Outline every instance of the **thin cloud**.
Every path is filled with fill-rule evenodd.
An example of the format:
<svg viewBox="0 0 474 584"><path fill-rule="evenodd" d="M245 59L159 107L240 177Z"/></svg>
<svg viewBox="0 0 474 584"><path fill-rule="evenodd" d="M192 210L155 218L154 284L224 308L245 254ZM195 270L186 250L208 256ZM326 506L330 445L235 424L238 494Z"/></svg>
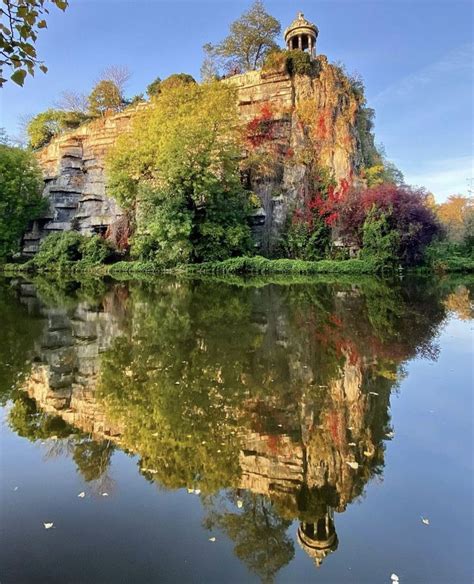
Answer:
<svg viewBox="0 0 474 584"><path fill-rule="evenodd" d="M456 194L468 195L469 181L474 175L474 157L470 155L459 157L427 161L417 173L404 172L407 183L417 186L423 186L433 193L438 201L444 201L449 195Z"/></svg>
<svg viewBox="0 0 474 584"><path fill-rule="evenodd" d="M421 90L425 87L436 81L454 73L467 72L472 76L474 47L474 43L467 43L447 53L439 60L409 75L397 82L384 89L371 100L373 103L380 103L384 101L409 97L413 93Z"/></svg>

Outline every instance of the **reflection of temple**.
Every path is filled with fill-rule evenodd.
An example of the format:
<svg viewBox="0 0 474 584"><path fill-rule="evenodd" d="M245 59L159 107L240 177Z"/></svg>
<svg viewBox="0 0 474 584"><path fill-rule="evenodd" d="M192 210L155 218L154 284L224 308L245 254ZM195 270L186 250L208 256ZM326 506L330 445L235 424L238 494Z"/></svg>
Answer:
<svg viewBox="0 0 474 584"><path fill-rule="evenodd" d="M298 540L303 550L314 560L315 564L319 567L322 563L326 556L337 549L338 543L337 535L335 529L333 517L333 510L329 508L327 512L324 516L319 518L316 522L312 523L301 522L298 531Z"/></svg>

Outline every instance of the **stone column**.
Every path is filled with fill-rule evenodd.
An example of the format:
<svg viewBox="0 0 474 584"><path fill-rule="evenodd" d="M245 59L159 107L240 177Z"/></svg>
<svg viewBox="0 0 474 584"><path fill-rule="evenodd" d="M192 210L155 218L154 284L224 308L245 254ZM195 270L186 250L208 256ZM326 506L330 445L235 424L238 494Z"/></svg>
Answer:
<svg viewBox="0 0 474 584"><path fill-rule="evenodd" d="M298 35L298 47L301 51L302 49L302 35Z"/></svg>
<svg viewBox="0 0 474 584"><path fill-rule="evenodd" d="M311 35L309 35L308 38L308 46L311 59L313 56L313 40Z"/></svg>

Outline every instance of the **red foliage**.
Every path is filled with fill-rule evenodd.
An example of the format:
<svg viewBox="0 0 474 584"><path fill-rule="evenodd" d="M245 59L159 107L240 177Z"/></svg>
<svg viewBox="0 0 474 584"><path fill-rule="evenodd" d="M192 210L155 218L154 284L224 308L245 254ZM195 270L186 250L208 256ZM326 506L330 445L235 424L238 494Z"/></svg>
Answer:
<svg viewBox="0 0 474 584"><path fill-rule="evenodd" d="M316 192L304 207L303 211L297 220L304 220L309 227L312 227L315 213L325 221L326 225L333 227L336 223L339 217L338 210L339 204L345 199L350 188L349 180L342 179L338 187L330 185L327 193Z"/></svg>
<svg viewBox="0 0 474 584"><path fill-rule="evenodd" d="M324 114L321 114L318 119L317 124L317 135L318 139L323 140L325 140L328 136L328 129L326 123L326 119Z"/></svg>
<svg viewBox="0 0 474 584"><path fill-rule="evenodd" d="M363 225L370 210L375 207L379 211L386 214L391 228L398 231L400 238L400 256L403 263L414 264L419 260L423 248L430 243L439 230L439 223L433 211L426 203L427 193L422 189L413 189L407 186L399 186L391 184L382 184L362 191L350 190L344 196L334 200L334 207L324 209L328 214L337 213L337 222L341 236L348 242L362 246Z"/></svg>
<svg viewBox="0 0 474 584"><path fill-rule="evenodd" d="M273 139L274 137L274 124L273 113L269 104L264 104L261 109L260 114L256 116L247 124L246 131L246 138L249 144L254 148L261 146L264 143Z"/></svg>

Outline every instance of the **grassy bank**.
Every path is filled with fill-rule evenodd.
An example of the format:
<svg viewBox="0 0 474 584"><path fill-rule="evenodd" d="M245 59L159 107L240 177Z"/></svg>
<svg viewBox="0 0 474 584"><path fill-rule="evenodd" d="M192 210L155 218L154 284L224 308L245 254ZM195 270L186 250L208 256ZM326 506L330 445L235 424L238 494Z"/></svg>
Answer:
<svg viewBox="0 0 474 584"><path fill-rule="evenodd" d="M322 274L343 275L375 275L383 273L394 273L393 269L384 268L378 263L374 261L357 259L308 261L288 259L270 259L259 256L250 257L244 256L217 262L210 262L199 264L184 264L169 269L153 262L139 261L121 261L109 264L85 262L69 262L58 264L52 262L50 266L40 268L32 262L9 264L3 265L3 271L10 274L19 273L53 273L109 275L160 274L161 273L207 275L306 275ZM442 273L474 273L474 260L468 257L455 256L435 261L430 265L410 269L409 272Z"/></svg>
<svg viewBox="0 0 474 584"><path fill-rule="evenodd" d="M253 257L238 257L219 262L212 262L200 264L195 264L184 266L177 269L188 273L203 274L255 274L259 275L270 274L355 274L376 274L381 270L375 262L364 260L331 260L309 261L286 259L270 259L259 256Z"/></svg>

